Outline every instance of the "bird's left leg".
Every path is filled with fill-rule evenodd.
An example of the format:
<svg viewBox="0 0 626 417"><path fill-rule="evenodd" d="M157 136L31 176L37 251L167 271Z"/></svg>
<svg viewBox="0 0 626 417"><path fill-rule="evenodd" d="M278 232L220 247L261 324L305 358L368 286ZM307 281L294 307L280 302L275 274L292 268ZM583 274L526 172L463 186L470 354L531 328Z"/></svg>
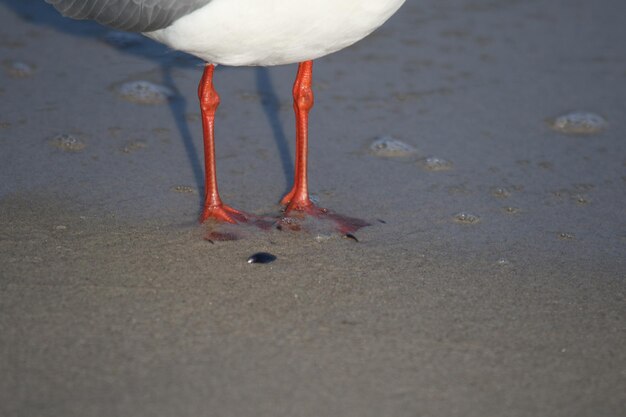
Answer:
<svg viewBox="0 0 626 417"><path fill-rule="evenodd" d="M312 87L312 61L307 61L300 63L296 79L293 88L293 105L296 118L296 153L294 183L291 191L284 196L280 203L286 206L285 212L297 211L304 212L313 212L321 210L316 208L311 201L308 192L308 171L307 167L308 157L308 118L309 112L314 104L314 97Z"/></svg>
<svg viewBox="0 0 626 417"><path fill-rule="evenodd" d="M308 190L308 115L314 104L314 97L312 87L312 60L300 63L293 89L293 95L294 101L293 105L296 118L296 152L294 185L290 192L281 199L281 204L285 205L285 214L291 217L302 217L306 215L327 219L335 223L335 228L342 233L350 233L370 224L359 219L344 216L331 212L324 208L318 207L311 201Z"/></svg>

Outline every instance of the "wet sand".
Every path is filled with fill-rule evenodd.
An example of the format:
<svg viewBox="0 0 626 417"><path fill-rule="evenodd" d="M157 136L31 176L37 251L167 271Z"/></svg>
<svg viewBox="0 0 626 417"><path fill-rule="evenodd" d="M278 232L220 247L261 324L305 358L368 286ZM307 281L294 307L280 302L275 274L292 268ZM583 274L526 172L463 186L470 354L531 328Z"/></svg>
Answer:
<svg viewBox="0 0 626 417"><path fill-rule="evenodd" d="M373 224L356 232L357 242L323 228L302 232L242 228L238 241L207 241L208 228L197 225L202 189L202 139L196 93L202 63L141 38L120 35L92 23L66 21L40 0L0 0L0 415L7 416L551 416L618 416L626 412L626 225L623 212L626 205L626 58L621 40L626 38L622 2L411 1L379 31L354 47L315 62L316 105L311 116L311 188L321 205ZM278 216L278 201L291 185L294 130L290 94L296 66L269 68L217 68L215 82L223 100L217 118L218 177L225 202L258 215ZM278 257L270 264L248 264L247 257L262 250ZM379 138L393 138L406 146L397 151L388 139L381 150Z"/></svg>

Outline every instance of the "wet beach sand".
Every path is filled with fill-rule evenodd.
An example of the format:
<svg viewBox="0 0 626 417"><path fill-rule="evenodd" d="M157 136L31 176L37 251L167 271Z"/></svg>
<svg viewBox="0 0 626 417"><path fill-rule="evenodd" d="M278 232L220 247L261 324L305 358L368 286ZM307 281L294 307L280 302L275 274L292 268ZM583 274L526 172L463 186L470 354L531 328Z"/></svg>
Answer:
<svg viewBox="0 0 626 417"><path fill-rule="evenodd" d="M310 186L319 205L372 223L347 239L318 221L304 231L239 228L239 241L206 240L211 228L197 224L202 192L202 138L196 90L203 63L138 36L116 33L91 22L67 21L40 0L0 0L0 416L618 416L626 413L626 104L625 3L615 0L594 3L578 1L411 0L385 26L359 44L316 62L314 71L316 103L311 115ZM291 89L296 66L268 68L218 68L214 81L223 101L217 115L218 178L224 202L261 216L278 216L278 201L291 185L294 141ZM264 265L246 262L256 252L271 252L277 259Z"/></svg>

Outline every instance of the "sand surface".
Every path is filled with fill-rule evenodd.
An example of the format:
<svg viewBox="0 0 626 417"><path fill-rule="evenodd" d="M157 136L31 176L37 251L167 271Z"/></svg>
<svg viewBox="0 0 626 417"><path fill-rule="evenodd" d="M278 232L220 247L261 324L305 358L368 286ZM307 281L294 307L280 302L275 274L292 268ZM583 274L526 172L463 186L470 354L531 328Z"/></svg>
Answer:
<svg viewBox="0 0 626 417"><path fill-rule="evenodd" d="M356 46L315 62L316 105L311 116L311 189L322 206L372 223L355 234L359 242L329 232L322 223L302 232L242 228L240 241L205 241L209 229L196 224L202 191L202 139L196 93L202 63L142 38L121 35L90 22L66 21L41 0L0 0L0 416L359 416L626 416L626 179L626 3L620 0L578 1L411 0L384 27ZM218 177L224 201L258 215L279 215L278 201L291 185L294 129L290 93L296 66L269 68L217 68L215 82L222 99L217 122ZM369 147L379 137L393 137L414 150L388 156ZM246 258L262 250L278 257L270 264L247 264ZM577 110L569 122L555 119Z"/></svg>

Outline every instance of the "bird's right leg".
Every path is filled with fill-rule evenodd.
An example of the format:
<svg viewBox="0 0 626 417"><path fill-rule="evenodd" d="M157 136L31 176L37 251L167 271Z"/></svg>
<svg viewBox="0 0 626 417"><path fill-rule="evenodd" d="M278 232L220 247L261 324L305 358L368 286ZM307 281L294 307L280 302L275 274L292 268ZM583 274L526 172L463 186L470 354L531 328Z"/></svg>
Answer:
<svg viewBox="0 0 626 417"><path fill-rule="evenodd" d="M213 85L213 75L215 66L211 64L206 64L202 78L199 85L198 92L202 117L204 144L205 174L205 185L204 206L199 220L202 223L209 219L231 223L247 222L248 215L222 203L218 190L216 172L214 134L214 124L215 114L220 102L220 98Z"/></svg>

